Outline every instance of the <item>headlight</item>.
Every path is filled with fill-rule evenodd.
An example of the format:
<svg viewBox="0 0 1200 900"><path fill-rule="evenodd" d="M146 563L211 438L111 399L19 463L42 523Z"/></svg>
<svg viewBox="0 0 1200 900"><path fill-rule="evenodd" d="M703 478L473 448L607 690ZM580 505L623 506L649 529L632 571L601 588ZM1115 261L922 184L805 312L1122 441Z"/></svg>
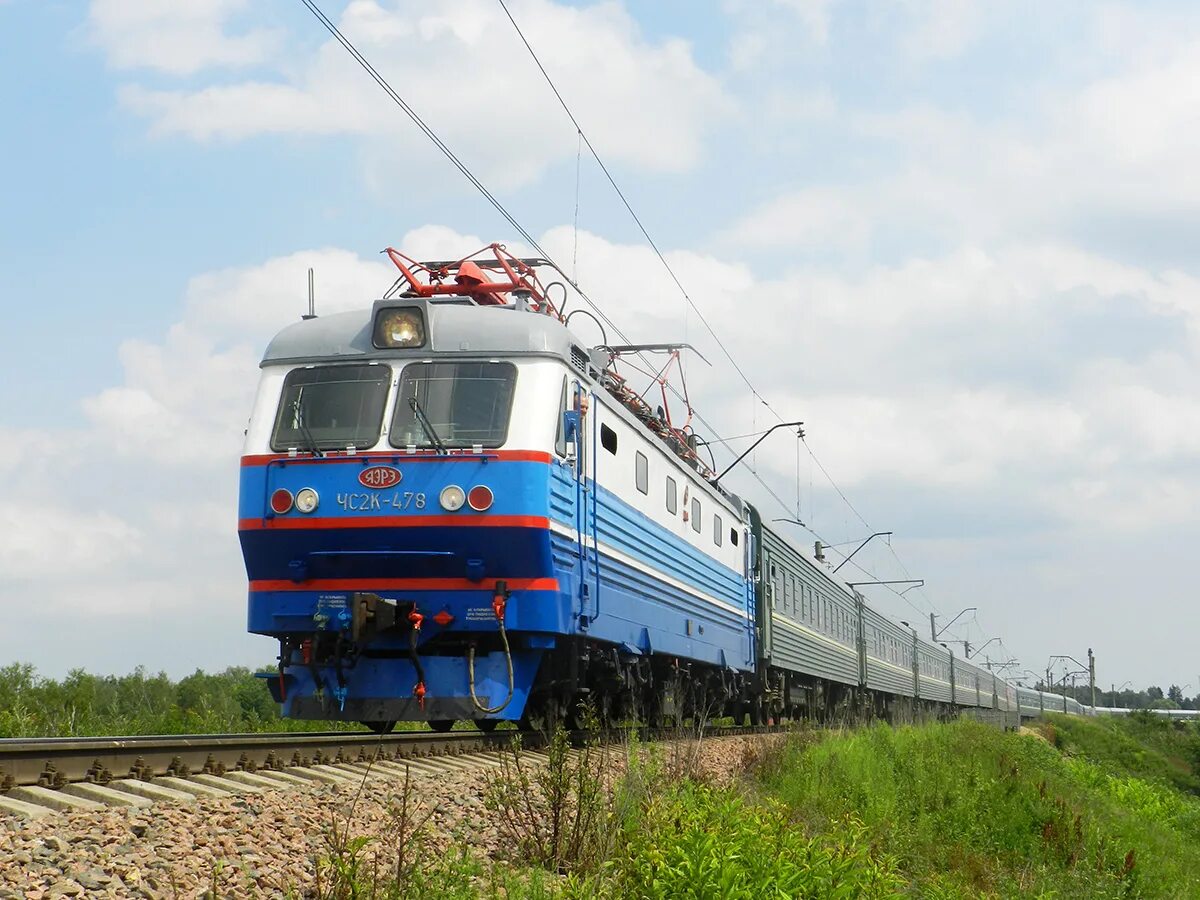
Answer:
<svg viewBox="0 0 1200 900"><path fill-rule="evenodd" d="M461 487L454 485L449 485L442 490L440 494L440 503L442 507L448 511L457 511L462 507L466 499L466 495Z"/></svg>
<svg viewBox="0 0 1200 900"><path fill-rule="evenodd" d="M376 348L416 348L425 345L425 328L422 312L419 308L409 307L405 308L387 308L380 310L376 317L373 338L373 343Z"/></svg>
<svg viewBox="0 0 1200 900"><path fill-rule="evenodd" d="M310 488L303 488L295 495L295 506L298 511L306 514L311 513L316 510L319 502L319 498L317 492Z"/></svg>

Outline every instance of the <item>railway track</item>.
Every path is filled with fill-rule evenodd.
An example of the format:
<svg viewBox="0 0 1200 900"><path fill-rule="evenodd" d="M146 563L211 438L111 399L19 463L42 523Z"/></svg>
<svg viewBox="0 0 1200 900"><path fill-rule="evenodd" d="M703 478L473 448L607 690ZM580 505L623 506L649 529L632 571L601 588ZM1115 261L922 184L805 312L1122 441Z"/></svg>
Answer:
<svg viewBox="0 0 1200 900"><path fill-rule="evenodd" d="M382 735L365 732L289 733L17 739L0 739L0 815L37 818L57 812L95 810L115 806L145 807L160 802L186 802L201 798L328 784L358 783L365 777L403 777L406 765L418 771L449 771L498 765L498 751L510 746L519 735L525 748L534 752L544 738L538 733L508 731L463 733L400 732ZM749 734L773 729L724 726L705 728L704 737ZM655 740L695 734L687 730L641 730L640 740ZM605 741L624 739L626 732L578 733L571 735L577 743L590 738Z"/></svg>
<svg viewBox="0 0 1200 900"><path fill-rule="evenodd" d="M365 775L402 775L404 763L419 769L493 765L496 751L510 745L517 731L486 734L473 732L401 732L381 736L365 732L295 733L20 739L0 739L0 814L36 818L55 812L94 810L109 806L147 806L156 802L184 801L274 789L361 781Z"/></svg>

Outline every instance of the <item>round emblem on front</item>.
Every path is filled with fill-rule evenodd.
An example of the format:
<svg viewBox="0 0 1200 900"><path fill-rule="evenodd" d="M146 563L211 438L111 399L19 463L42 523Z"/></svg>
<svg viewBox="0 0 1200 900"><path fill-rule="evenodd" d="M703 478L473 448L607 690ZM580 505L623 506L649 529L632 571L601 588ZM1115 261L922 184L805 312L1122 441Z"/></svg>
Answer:
<svg viewBox="0 0 1200 900"><path fill-rule="evenodd" d="M400 470L391 466L372 466L362 470L358 476L359 482L365 487L375 489L386 489L398 484L402 479L402 474Z"/></svg>

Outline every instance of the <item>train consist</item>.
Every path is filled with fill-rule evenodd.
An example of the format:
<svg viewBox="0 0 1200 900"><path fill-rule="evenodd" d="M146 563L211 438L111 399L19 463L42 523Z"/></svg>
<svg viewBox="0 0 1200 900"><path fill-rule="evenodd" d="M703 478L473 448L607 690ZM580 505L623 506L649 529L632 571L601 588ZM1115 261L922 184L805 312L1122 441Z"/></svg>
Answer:
<svg viewBox="0 0 1200 900"><path fill-rule="evenodd" d="M883 616L812 554L766 523L757 509L726 489L698 453L688 409L673 420L666 390L654 408L619 372L650 354L663 354L656 385L682 349L673 345L588 347L572 330L538 275L542 260L516 260L495 244L462 261L421 264L389 248L400 274L396 284L368 310L307 318L279 332L266 351L241 463L239 533L249 580L248 628L279 641L279 667L267 682L286 716L359 722L381 731L414 719L441 731L464 719L487 731L506 719L534 728L571 718L584 700L602 717L669 721L700 714L760 721L923 710L939 716L970 709L1008 724L1049 709L1083 712L1075 701L1019 688Z"/></svg>

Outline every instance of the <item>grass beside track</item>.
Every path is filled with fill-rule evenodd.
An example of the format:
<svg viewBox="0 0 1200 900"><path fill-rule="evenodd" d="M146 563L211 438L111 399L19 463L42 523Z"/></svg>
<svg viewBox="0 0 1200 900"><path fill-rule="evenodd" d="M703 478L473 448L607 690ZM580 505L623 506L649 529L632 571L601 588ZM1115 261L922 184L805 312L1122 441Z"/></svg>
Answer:
<svg viewBox="0 0 1200 900"><path fill-rule="evenodd" d="M681 767L644 748L610 790L602 790L568 759L550 767L543 780L502 780L488 808L520 826L508 832L512 851L492 861L466 853L436 854L428 864L412 863L400 882L324 881L322 897L647 898L946 898L1187 898L1200 896L1200 798L1179 787L1181 757L1168 753L1197 735L1159 733L1153 723L1054 719L1036 726L1043 736L1000 732L972 721L899 727L877 725L839 731L802 731L781 740L763 739L734 783L714 783L697 768ZM328 872L347 864L343 853L326 861Z"/></svg>
<svg viewBox="0 0 1200 900"><path fill-rule="evenodd" d="M1149 779L1103 758L1107 738L1121 727L1084 722L1076 727L1075 755L1065 754L1051 742L1024 735L1004 734L966 721L953 724L898 728L879 726L793 744L767 765L762 782L809 832L837 834L848 816L861 823L875 847L895 860L908 894L926 897L1200 897L1200 802L1163 781ZM1052 736L1061 724L1045 726Z"/></svg>
<svg viewBox="0 0 1200 900"><path fill-rule="evenodd" d="M565 754L541 776L498 780L487 815L509 820L509 852L496 859L436 849L413 830L402 862L388 857L397 845L393 834L331 841L319 884L296 886L295 896L333 898L673 898L844 897L1013 898L1200 897L1200 727L1136 714L1122 719L1053 716L1035 726L1041 737L1003 733L970 721L897 727L878 725L835 731L800 731L784 739L764 738L732 784L715 783L699 769L635 744L624 776L600 783L575 754ZM196 674L176 681L139 670L127 676L99 677L76 671L60 681L38 677L28 665L0 667L0 737L329 730L329 724L282 720L260 680L247 668Z"/></svg>

